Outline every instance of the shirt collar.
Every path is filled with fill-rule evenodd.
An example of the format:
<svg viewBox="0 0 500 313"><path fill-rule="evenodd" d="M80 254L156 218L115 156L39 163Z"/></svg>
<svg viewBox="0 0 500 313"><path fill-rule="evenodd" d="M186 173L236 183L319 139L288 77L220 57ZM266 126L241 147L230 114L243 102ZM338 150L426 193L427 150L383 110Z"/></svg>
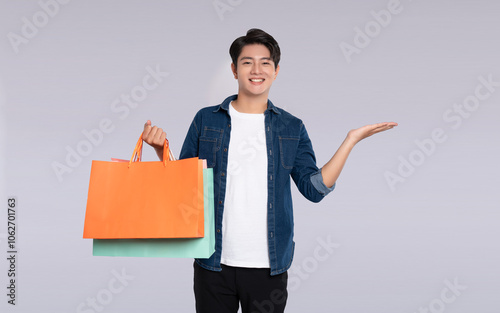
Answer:
<svg viewBox="0 0 500 313"><path fill-rule="evenodd" d="M234 100L237 99L237 95L233 95L228 97L218 106L216 108L213 112L216 112L220 110L221 109L228 111L230 103ZM277 114L281 114L277 107L274 106L272 102L268 99L268 104L267 111L271 110L272 111Z"/></svg>

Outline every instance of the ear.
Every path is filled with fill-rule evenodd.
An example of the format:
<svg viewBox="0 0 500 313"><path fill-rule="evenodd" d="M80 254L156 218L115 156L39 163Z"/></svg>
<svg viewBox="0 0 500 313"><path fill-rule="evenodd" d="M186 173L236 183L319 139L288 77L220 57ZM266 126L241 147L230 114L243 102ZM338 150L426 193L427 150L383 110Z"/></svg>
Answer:
<svg viewBox="0 0 500 313"><path fill-rule="evenodd" d="M276 79L279 71L280 69L280 68L279 64L276 68L275 72L274 79Z"/></svg>
<svg viewBox="0 0 500 313"><path fill-rule="evenodd" d="M233 64L235 63L231 63L231 69L233 73L234 78L237 79L237 70L235 65Z"/></svg>

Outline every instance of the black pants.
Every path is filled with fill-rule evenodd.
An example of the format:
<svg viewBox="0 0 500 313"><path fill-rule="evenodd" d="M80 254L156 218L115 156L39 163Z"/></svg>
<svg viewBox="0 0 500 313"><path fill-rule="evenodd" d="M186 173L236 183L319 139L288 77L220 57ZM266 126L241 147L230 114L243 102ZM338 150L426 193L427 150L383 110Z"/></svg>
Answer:
<svg viewBox="0 0 500 313"><path fill-rule="evenodd" d="M216 272L204 269L194 262L194 290L196 302L196 313L237 313L241 301L242 313L275 313L284 312L287 298L287 281L288 277L287 272L271 277L269 268L245 268L233 267L222 265L222 272Z"/></svg>

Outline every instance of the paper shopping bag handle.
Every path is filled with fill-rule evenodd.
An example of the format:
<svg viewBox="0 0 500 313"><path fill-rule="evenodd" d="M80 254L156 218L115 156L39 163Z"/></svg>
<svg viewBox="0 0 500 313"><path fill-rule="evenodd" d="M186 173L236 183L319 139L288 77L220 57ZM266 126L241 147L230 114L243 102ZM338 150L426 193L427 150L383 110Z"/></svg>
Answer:
<svg viewBox="0 0 500 313"><path fill-rule="evenodd" d="M143 140L142 135L143 137L143 133L141 133L139 140L138 140L136 145L132 156L129 163L129 168L131 164L133 162L141 162L142 152ZM170 153L168 140L166 138L165 141L163 145L163 162L166 167L166 163L171 160L174 160L172 154Z"/></svg>

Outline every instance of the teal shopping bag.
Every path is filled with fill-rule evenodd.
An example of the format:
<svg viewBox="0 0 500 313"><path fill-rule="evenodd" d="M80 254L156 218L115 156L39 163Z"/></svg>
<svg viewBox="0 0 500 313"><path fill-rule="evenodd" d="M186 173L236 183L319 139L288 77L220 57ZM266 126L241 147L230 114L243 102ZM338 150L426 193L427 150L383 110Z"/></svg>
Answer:
<svg viewBox="0 0 500 313"><path fill-rule="evenodd" d="M205 234L203 238L171 238L165 239L161 238L155 239L93 239L93 256L113 256L136 257L159 257L182 258L208 258L215 252L215 230L214 207L213 172L213 168L203 169L204 203L204 220Z"/></svg>

